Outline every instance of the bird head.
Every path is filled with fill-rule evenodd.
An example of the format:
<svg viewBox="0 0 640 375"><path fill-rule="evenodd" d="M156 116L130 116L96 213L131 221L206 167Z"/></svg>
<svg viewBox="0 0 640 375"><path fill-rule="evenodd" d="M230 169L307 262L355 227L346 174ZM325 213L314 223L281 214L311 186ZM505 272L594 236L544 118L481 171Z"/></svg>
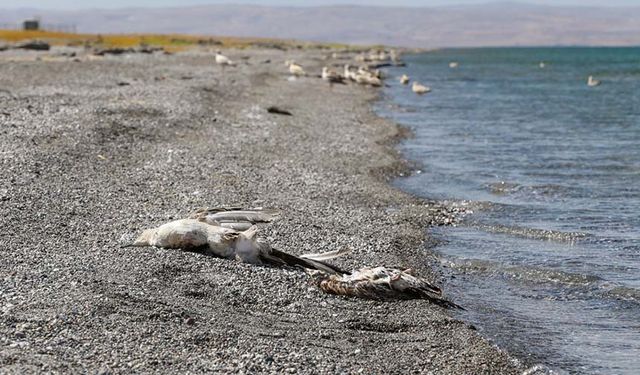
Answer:
<svg viewBox="0 0 640 375"><path fill-rule="evenodd" d="M133 245L136 246L149 246L150 243L157 230L155 229L148 229L143 231L141 235L134 241Z"/></svg>
<svg viewBox="0 0 640 375"><path fill-rule="evenodd" d="M141 235L137 237L137 238L133 243L122 246L121 245L122 248L131 247L139 247L150 246L151 241L157 230L158 229L148 229L143 231Z"/></svg>

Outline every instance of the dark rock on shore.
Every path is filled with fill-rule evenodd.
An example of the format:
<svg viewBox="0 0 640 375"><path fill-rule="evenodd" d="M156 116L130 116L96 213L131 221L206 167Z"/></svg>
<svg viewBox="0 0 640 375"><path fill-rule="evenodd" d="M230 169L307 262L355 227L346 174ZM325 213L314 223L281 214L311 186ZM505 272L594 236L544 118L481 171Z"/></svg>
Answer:
<svg viewBox="0 0 640 375"><path fill-rule="evenodd" d="M276 106L270 106L266 109L268 113L284 115L288 116L292 116L292 113L287 110L280 108Z"/></svg>
<svg viewBox="0 0 640 375"><path fill-rule="evenodd" d="M119 48L121 47L103 48L94 50L93 54L97 56L114 55L118 55L134 53L153 54L151 53L164 51L164 49L160 47L145 46L141 46L136 48Z"/></svg>
<svg viewBox="0 0 640 375"><path fill-rule="evenodd" d="M17 49L31 50L38 51L47 51L51 48L50 44L44 41L34 40L30 41L28 41L16 44L15 47Z"/></svg>

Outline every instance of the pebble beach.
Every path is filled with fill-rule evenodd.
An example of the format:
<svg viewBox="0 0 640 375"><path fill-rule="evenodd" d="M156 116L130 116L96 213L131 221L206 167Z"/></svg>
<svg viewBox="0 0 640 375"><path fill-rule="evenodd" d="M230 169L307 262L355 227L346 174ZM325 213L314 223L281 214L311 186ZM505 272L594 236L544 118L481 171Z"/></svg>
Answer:
<svg viewBox="0 0 640 375"><path fill-rule="evenodd" d="M212 51L197 50L169 55L158 53L109 56L69 56L55 49L48 52L0 52L0 217L0 366L3 373L366 373L519 374L526 367L481 337L473 326L457 319L448 311L423 300L382 302L328 295L315 288L303 270L250 265L190 252L152 248L121 248L143 230L185 216L196 208L227 205L280 208L283 217L260 231L278 249L295 254L352 248L352 253L335 261L342 268L382 265L412 267L420 276L441 285L443 275L431 252L426 227L454 223L459 208L414 197L391 186L389 180L410 172L411 167L393 146L410 132L374 114L370 104L378 98L379 89L353 84L330 84L317 77L324 65L345 63L326 59L330 53L322 49L288 50L261 48L222 51L238 64L229 68L215 65ZM291 80L283 61L293 58L311 74ZM266 111L275 106L292 114L286 115Z"/></svg>

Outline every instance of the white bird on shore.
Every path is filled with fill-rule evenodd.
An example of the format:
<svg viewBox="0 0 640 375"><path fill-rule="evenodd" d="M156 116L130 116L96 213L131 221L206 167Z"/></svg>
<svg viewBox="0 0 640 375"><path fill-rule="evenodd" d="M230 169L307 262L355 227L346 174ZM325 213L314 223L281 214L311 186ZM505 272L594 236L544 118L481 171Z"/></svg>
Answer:
<svg viewBox="0 0 640 375"><path fill-rule="evenodd" d="M370 85L376 87L382 86L382 82L381 79L369 72L363 73L358 72L355 76L355 81L360 84L366 85Z"/></svg>
<svg viewBox="0 0 640 375"><path fill-rule="evenodd" d="M344 77L349 80L354 81L356 81L356 73L352 71L350 65L346 64L344 67Z"/></svg>
<svg viewBox="0 0 640 375"><path fill-rule="evenodd" d="M381 74L379 70L372 72L369 70L367 66L360 66L356 72L352 73L352 79L359 84L375 86L376 87L382 86ZM348 69L345 66L345 73Z"/></svg>
<svg viewBox="0 0 640 375"><path fill-rule="evenodd" d="M594 79L594 77L590 75L588 78L587 83L588 86L591 87L595 87L600 85L601 83L601 81L596 79Z"/></svg>
<svg viewBox="0 0 640 375"><path fill-rule="evenodd" d="M449 63L449 68L454 69L458 67L459 65L459 63L455 61L453 61Z"/></svg>
<svg viewBox="0 0 640 375"><path fill-rule="evenodd" d="M323 261L335 258L347 253L348 251L336 251L319 254L309 254L298 257L273 248L266 242L258 238L258 228L255 224L243 232L223 226L210 224L210 222L217 224L224 220L228 223L236 223L271 220L273 212L261 210L235 210L205 209L194 212L190 217L198 217L173 221L152 229L145 230L133 243L123 247L135 247L152 246L171 249L196 250L202 250L208 254L228 259L233 259L245 263L295 266L322 271L329 274L345 273L338 268ZM238 220L233 219L234 214Z"/></svg>
<svg viewBox="0 0 640 375"><path fill-rule="evenodd" d="M370 70L369 70L368 66L364 65L360 65L357 70L357 74L362 75L367 75L371 74Z"/></svg>
<svg viewBox="0 0 640 375"><path fill-rule="evenodd" d="M414 81L412 85L412 91L417 94L420 95L427 93L428 93L432 90L430 88L419 83L415 81Z"/></svg>
<svg viewBox="0 0 640 375"><path fill-rule="evenodd" d="M361 63L366 62L368 59L364 53L361 53L356 56L355 56L354 60Z"/></svg>
<svg viewBox="0 0 640 375"><path fill-rule="evenodd" d="M344 77L340 75L340 74L333 70L330 70L329 68L325 66L322 70L321 78L326 81L330 83L344 83Z"/></svg>
<svg viewBox="0 0 640 375"><path fill-rule="evenodd" d="M220 50L217 50L215 56L215 61L218 65L225 66L231 66L235 65L233 61L232 61L227 57L222 54L221 54Z"/></svg>
<svg viewBox="0 0 640 375"><path fill-rule="evenodd" d="M296 64L295 61L291 60L289 63L289 71L292 75L297 76L304 76L307 74L306 73L301 65Z"/></svg>
<svg viewBox="0 0 640 375"><path fill-rule="evenodd" d="M399 81L401 81L399 82L405 85L409 83L410 79L406 74L404 74L400 77Z"/></svg>
<svg viewBox="0 0 640 375"><path fill-rule="evenodd" d="M383 267L366 267L354 270L347 274L328 274L320 272L310 272L317 286L322 290L331 294L359 297L369 299L386 300L409 299L424 299L444 307L462 308L462 307L443 298L441 289L425 280L415 276L413 269L402 269Z"/></svg>

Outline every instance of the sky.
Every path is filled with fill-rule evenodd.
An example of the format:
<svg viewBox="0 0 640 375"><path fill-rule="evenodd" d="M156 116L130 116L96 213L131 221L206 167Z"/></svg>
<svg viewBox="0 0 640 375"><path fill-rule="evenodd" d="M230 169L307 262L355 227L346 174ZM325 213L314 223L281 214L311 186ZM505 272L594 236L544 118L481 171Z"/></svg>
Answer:
<svg viewBox="0 0 640 375"><path fill-rule="evenodd" d="M138 7L158 7L229 3L242 4L279 5L310 6L343 4L396 6L436 6L462 4L478 4L490 2L492 0L455 0L451 1L441 0L17 0L0 0L0 8L29 8L62 9L111 8ZM515 2L523 2L532 4L555 5L606 6L640 6L640 0L511 0Z"/></svg>

